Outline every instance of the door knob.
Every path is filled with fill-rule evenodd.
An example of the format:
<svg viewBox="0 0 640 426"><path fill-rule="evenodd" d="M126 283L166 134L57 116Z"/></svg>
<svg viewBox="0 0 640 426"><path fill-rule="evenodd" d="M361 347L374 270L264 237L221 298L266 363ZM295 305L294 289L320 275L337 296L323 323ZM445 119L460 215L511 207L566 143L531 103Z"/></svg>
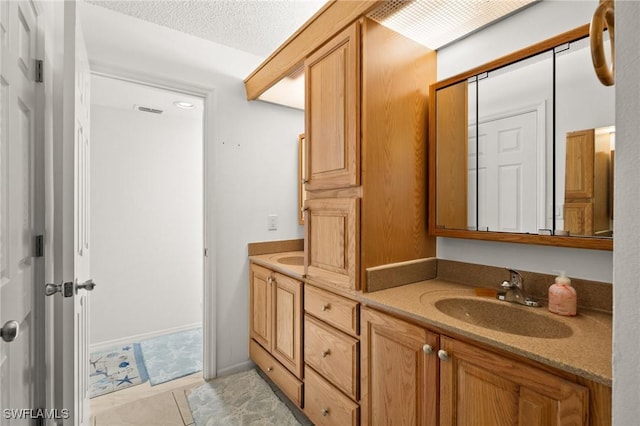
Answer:
<svg viewBox="0 0 640 426"><path fill-rule="evenodd" d="M83 283L76 286L76 288L77 290L84 289L88 291L92 291L95 287L96 285L91 278Z"/></svg>
<svg viewBox="0 0 640 426"><path fill-rule="evenodd" d="M46 296L50 296L55 294L58 292L62 292L62 285L60 284L55 284L49 283L45 285L45 292Z"/></svg>
<svg viewBox="0 0 640 426"><path fill-rule="evenodd" d="M64 297L72 297L78 290L83 289L90 291L94 289L96 285L91 278L83 283L77 285L73 282L67 282L60 284L55 284L49 283L45 285L45 292L46 296L50 296L55 294L59 292L63 294Z"/></svg>
<svg viewBox="0 0 640 426"><path fill-rule="evenodd" d="M51 296L61 292L64 297L69 297L73 296L73 290L74 282L65 282L61 284L55 284L49 283L45 285L45 292L46 296Z"/></svg>
<svg viewBox="0 0 640 426"><path fill-rule="evenodd" d="M15 340L19 333L19 323L14 320L10 320L5 323L0 330L0 336L4 342L11 342Z"/></svg>

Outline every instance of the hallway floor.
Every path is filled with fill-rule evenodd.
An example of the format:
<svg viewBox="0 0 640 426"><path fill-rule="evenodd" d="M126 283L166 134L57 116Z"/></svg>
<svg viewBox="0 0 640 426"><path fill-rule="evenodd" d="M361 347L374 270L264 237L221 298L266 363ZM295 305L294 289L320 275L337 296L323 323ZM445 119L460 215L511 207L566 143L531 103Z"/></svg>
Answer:
<svg viewBox="0 0 640 426"><path fill-rule="evenodd" d="M188 426L194 423L185 392L187 390L205 383L201 371L188 376L155 386L151 386L149 382L91 399L91 426L141 426L145 425L170 426Z"/></svg>

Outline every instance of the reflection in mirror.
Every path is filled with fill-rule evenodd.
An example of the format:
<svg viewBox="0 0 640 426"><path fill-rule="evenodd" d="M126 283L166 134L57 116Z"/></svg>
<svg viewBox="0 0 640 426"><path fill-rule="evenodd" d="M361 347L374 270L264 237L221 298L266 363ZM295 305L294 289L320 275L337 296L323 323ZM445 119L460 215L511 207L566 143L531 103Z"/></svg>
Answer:
<svg viewBox="0 0 640 426"><path fill-rule="evenodd" d="M452 229L467 229L467 200L468 188L467 181L468 161L467 144L468 132L467 107L475 109L475 102L469 102L467 81L463 81L437 91L436 98L437 124L436 128L438 144L436 153L437 173L436 183L437 203L437 227Z"/></svg>
<svg viewBox="0 0 640 426"><path fill-rule="evenodd" d="M587 25L575 29L431 86L430 175L430 232L435 235L466 238L504 240L585 248L612 249L614 141L614 88L600 85L592 68ZM585 237L591 238L556 238L551 235Z"/></svg>
<svg viewBox="0 0 640 426"><path fill-rule="evenodd" d="M478 154L477 173L478 230L500 232L527 233L537 234L539 228L550 228L551 218L546 218L546 206L551 204L552 198L545 195L552 187L546 183L552 180L552 157L546 154L552 152L551 130L553 97L553 56L551 52L545 52L479 76L478 93L477 150Z"/></svg>
<svg viewBox="0 0 640 426"><path fill-rule="evenodd" d="M556 160L555 211L556 217L555 230L566 231L569 235L606 237L612 236L613 224L613 196L612 185L615 130L612 126L615 120L614 87L601 85L592 69L588 37L574 42L555 48L556 62Z"/></svg>

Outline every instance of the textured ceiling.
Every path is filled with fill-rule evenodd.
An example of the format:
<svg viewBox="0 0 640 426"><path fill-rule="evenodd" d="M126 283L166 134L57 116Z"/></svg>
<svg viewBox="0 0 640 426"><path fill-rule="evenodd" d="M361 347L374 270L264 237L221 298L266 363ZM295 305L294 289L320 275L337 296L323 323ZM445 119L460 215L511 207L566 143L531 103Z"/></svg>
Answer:
<svg viewBox="0 0 640 426"><path fill-rule="evenodd" d="M87 2L144 20L264 57L268 56L276 49L319 9L325 4L325 0L189 0L182 1L175 0L150 0L110 1L86 0Z"/></svg>

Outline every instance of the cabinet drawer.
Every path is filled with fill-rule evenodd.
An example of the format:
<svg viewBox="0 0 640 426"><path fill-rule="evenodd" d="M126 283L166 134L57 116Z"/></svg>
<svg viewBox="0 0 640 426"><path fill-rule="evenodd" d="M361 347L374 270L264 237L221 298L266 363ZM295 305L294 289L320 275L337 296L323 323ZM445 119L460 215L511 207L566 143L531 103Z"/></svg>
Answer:
<svg viewBox="0 0 640 426"><path fill-rule="evenodd" d="M358 400L359 382L358 368L359 356L359 341L333 328L306 314L305 319L304 355L306 364L312 367L354 400Z"/></svg>
<svg viewBox="0 0 640 426"><path fill-rule="evenodd" d="M358 405L345 396L317 373L308 367L305 367L305 407L304 411L307 417L316 425L352 425L354 426L359 424L359 409Z"/></svg>
<svg viewBox="0 0 640 426"><path fill-rule="evenodd" d="M311 286L306 286L304 307L306 312L328 323L341 330L353 335L359 335L359 303L334 294Z"/></svg>
<svg viewBox="0 0 640 426"><path fill-rule="evenodd" d="M258 366L261 370L265 372L268 376L297 406L302 407L302 383L258 344L254 340L250 340L250 357Z"/></svg>

